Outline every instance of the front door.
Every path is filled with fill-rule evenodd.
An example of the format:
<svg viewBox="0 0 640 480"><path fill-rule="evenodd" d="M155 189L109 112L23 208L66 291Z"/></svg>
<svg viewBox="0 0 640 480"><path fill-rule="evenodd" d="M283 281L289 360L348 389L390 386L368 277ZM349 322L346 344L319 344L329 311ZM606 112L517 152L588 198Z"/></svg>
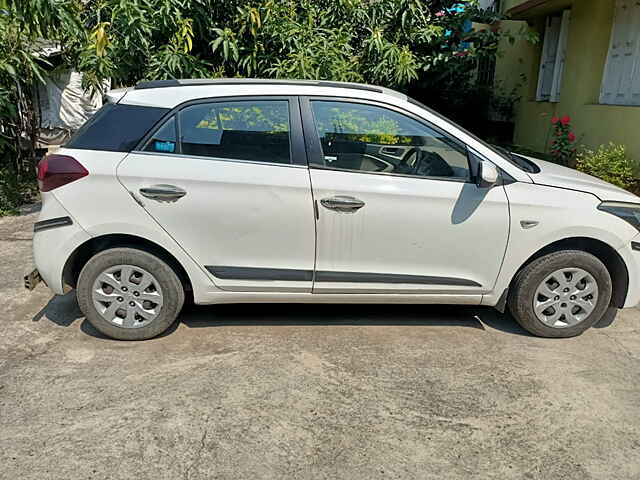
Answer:
<svg viewBox="0 0 640 480"><path fill-rule="evenodd" d="M118 169L118 177L128 191L136 197L150 216L166 230L186 252L209 273L213 282L222 289L238 291L311 291L315 249L315 226L309 176L302 137L297 99L283 97L262 97L200 101L186 106L178 111L148 138L143 147L127 156Z"/></svg>
<svg viewBox="0 0 640 480"><path fill-rule="evenodd" d="M302 101L307 136L313 135L308 147L312 157L311 179L314 199L317 203L317 249L314 293L383 293L470 294L475 296L491 290L497 278L507 244L509 223L508 205L503 186L480 188L473 183L466 146L441 130L401 110L368 102L338 101L334 99L309 98ZM309 121L314 123L314 128L308 128Z"/></svg>

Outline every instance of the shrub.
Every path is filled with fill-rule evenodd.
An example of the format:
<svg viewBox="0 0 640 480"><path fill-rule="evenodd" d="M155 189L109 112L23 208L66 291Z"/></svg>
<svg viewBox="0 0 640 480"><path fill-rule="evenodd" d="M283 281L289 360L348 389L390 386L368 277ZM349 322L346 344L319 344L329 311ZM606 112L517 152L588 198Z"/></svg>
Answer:
<svg viewBox="0 0 640 480"><path fill-rule="evenodd" d="M35 181L35 177L25 178L19 178L15 171L10 168L2 168L0 171L0 216L13 215L18 213L18 207L33 200L37 192L37 185Z"/></svg>
<svg viewBox="0 0 640 480"><path fill-rule="evenodd" d="M599 178L612 184L628 190L637 188L638 182L634 174L637 168L637 163L627 155L625 147L611 143L608 145L602 145L595 151L589 150L585 150L578 155L576 168L580 171Z"/></svg>
<svg viewBox="0 0 640 480"><path fill-rule="evenodd" d="M576 150L573 144L577 138L571 130L571 119L567 114L561 118L553 117L551 121L553 129L553 139L551 143L551 148L550 152L553 161L566 166L575 154Z"/></svg>

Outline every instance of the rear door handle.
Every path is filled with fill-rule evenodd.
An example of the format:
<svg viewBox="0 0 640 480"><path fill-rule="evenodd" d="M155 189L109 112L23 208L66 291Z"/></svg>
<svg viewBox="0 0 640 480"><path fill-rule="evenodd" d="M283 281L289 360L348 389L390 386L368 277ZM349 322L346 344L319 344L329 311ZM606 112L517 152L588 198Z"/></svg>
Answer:
<svg viewBox="0 0 640 480"><path fill-rule="evenodd" d="M144 187L139 189L140 194L147 198L158 200L166 200L164 201L176 200L185 196L187 192L181 188L173 185L159 184L157 185L153 185L149 187Z"/></svg>
<svg viewBox="0 0 640 480"><path fill-rule="evenodd" d="M346 213L352 213L363 207L365 204L364 202L356 198L351 196L337 195L337 196L330 197L322 199L320 202L325 208L339 212Z"/></svg>

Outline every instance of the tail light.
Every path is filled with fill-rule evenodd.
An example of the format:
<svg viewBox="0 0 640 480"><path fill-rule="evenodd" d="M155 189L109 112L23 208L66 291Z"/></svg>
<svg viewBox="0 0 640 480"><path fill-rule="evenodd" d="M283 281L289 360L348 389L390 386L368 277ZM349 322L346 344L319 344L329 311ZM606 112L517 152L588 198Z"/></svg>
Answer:
<svg viewBox="0 0 640 480"><path fill-rule="evenodd" d="M72 157L64 155L48 154L39 162L38 167L37 175L40 191L46 192L67 184L84 177L90 174L79 162Z"/></svg>

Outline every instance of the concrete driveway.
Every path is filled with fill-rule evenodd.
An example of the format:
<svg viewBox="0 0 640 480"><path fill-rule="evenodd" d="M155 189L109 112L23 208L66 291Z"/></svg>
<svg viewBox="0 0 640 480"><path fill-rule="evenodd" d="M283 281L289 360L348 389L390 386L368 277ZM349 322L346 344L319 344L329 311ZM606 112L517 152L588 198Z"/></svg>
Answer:
<svg viewBox="0 0 640 480"><path fill-rule="evenodd" d="M618 479L640 478L640 316L638 310L621 311L611 326L591 330L581 337L567 340L545 340L531 337L493 309L415 306L245 306L193 307L182 313L180 326L161 338L135 344L104 339L82 318L73 294L54 298L42 284L32 293L21 290L21 276L31 260L31 231L35 212L18 217L0 219L0 288L3 322L0 338L0 479L119 479L290 478L369 479L373 478Z"/></svg>

